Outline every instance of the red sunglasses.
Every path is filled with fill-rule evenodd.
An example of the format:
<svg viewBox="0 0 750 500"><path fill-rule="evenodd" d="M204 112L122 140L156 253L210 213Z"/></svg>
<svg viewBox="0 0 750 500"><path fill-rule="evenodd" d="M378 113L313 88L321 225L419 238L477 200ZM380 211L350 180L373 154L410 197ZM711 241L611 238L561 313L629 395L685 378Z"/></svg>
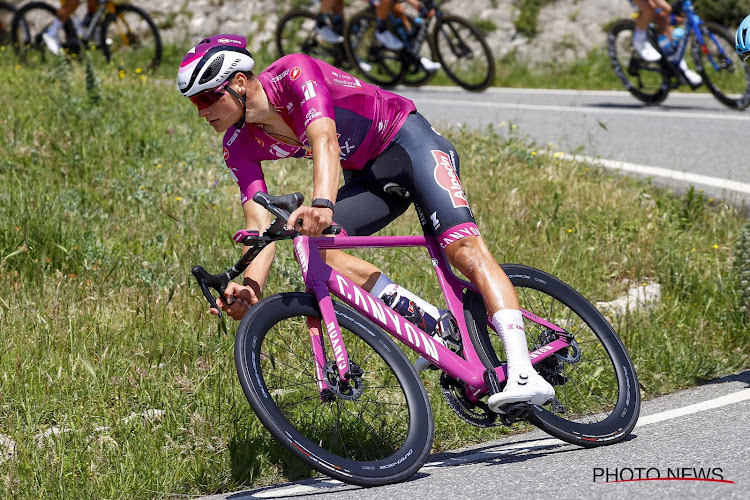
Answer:
<svg viewBox="0 0 750 500"><path fill-rule="evenodd" d="M190 101L200 110L207 108L222 98L226 92L225 88L228 82L226 81L214 89L210 89L189 97Z"/></svg>

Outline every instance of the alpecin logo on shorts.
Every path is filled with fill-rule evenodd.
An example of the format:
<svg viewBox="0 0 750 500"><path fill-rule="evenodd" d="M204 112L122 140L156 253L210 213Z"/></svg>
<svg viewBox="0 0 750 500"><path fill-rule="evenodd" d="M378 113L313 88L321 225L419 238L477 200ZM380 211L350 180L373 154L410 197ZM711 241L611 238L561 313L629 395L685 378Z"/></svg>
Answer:
<svg viewBox="0 0 750 500"><path fill-rule="evenodd" d="M444 152L439 150L431 150L432 154L436 161L436 166L434 172L434 177L439 186L450 194L452 203L454 208L464 207L469 208L467 199L459 179L457 175L450 156Z"/></svg>

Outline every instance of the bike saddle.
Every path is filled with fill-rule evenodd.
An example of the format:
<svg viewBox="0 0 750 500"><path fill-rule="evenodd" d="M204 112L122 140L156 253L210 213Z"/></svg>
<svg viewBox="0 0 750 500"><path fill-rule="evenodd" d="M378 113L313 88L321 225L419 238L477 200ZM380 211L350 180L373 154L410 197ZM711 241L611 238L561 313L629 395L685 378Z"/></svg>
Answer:
<svg viewBox="0 0 750 500"><path fill-rule="evenodd" d="M274 206L282 210L287 212L286 217L300 206L301 206L304 200L304 195L298 192L285 195L272 196L262 192L258 192L253 197L253 201L266 208L270 205Z"/></svg>

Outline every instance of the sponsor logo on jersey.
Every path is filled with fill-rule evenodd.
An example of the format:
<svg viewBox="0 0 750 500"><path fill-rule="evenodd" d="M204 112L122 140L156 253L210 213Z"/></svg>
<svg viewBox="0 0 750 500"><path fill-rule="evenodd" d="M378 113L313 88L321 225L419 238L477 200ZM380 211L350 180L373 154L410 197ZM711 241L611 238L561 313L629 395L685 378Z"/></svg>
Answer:
<svg viewBox="0 0 750 500"><path fill-rule="evenodd" d="M306 119L304 123L304 127L306 128L311 121L316 118L322 115L323 114L315 109L317 108L311 108L306 115Z"/></svg>
<svg viewBox="0 0 750 500"><path fill-rule="evenodd" d="M318 83L314 80L307 80L302 86L304 96L304 100L299 104L303 104L316 96L315 87Z"/></svg>
<svg viewBox="0 0 750 500"><path fill-rule="evenodd" d="M447 153L439 150L432 150L432 154L436 161L436 166L434 172L434 177L439 186L450 194L452 204L454 208L464 207L469 208L467 199L450 157Z"/></svg>
<svg viewBox="0 0 750 500"><path fill-rule="evenodd" d="M255 137L256 142L258 143L261 148L265 147L264 146L264 141L261 139L257 137Z"/></svg>
<svg viewBox="0 0 750 500"><path fill-rule="evenodd" d="M467 223L458 226L447 231L440 236L439 244L444 250L449 244L469 236L481 236L481 235L478 229L474 224Z"/></svg>
<svg viewBox="0 0 750 500"><path fill-rule="evenodd" d="M281 148L278 144L274 144L270 149L269 151L279 158L284 158L288 157L291 153Z"/></svg>
<svg viewBox="0 0 750 500"><path fill-rule="evenodd" d="M352 150L356 149L357 145L355 144L350 144L351 138L348 138L342 145L339 140L340 148L341 152L340 157L341 160L346 159Z"/></svg>
<svg viewBox="0 0 750 500"><path fill-rule="evenodd" d="M286 109L290 114L294 106L293 102L291 102L291 101L287 104Z"/></svg>
<svg viewBox="0 0 750 500"><path fill-rule="evenodd" d="M272 78L271 81L271 82L275 82L274 83L279 81L288 75L290 71L291 70L287 69L286 70Z"/></svg>
<svg viewBox="0 0 750 500"><path fill-rule="evenodd" d="M236 129L232 136L230 138L227 142L227 146L231 146L235 141L239 135L241 131L241 129Z"/></svg>
<svg viewBox="0 0 750 500"><path fill-rule="evenodd" d="M434 228L435 229L437 230L440 226L440 222L437 216L437 212L433 212L430 217Z"/></svg>
<svg viewBox="0 0 750 500"><path fill-rule="evenodd" d="M386 121L380 121L378 125L378 130L379 134L381 132L388 127L389 120L384 120Z"/></svg>
<svg viewBox="0 0 750 500"><path fill-rule="evenodd" d="M225 146L223 149L223 157L225 161L229 158L229 152L227 148Z"/></svg>
<svg viewBox="0 0 750 500"><path fill-rule="evenodd" d="M295 66L295 67L291 69L291 71L289 75L291 81L295 81L300 75L301 73L301 69L297 66Z"/></svg>

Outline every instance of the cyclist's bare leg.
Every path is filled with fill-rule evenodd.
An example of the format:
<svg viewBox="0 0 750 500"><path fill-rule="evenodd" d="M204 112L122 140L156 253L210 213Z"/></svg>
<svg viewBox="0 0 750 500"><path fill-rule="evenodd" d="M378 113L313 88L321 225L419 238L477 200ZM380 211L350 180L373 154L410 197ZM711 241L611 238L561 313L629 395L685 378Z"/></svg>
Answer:
<svg viewBox="0 0 750 500"><path fill-rule="evenodd" d="M449 262L480 290L495 327L499 334L505 347L507 362L507 384L502 392L490 395L488 405L494 411L502 411L505 406L512 403L529 402L533 404L543 404L554 397L554 388L535 371L530 360L523 320L517 295L510 280L489 251L481 237L471 236L452 242L445 249Z"/></svg>
<svg viewBox="0 0 750 500"><path fill-rule="evenodd" d="M60 9L57 11L57 15L58 19L64 23L68 20L80 4L82 2L79 0L62 0Z"/></svg>
<svg viewBox="0 0 750 500"><path fill-rule="evenodd" d="M381 273L380 269L376 266L364 260L346 253L340 250L323 250L320 252L324 261L330 266L335 269L355 284L369 292L377 281Z"/></svg>
<svg viewBox="0 0 750 500"><path fill-rule="evenodd" d="M636 28L643 31L647 30L650 22L654 22L658 32L672 39L672 28L669 22L669 15L672 9L668 2L661 0L633 0L633 2L640 12L639 16L636 20ZM657 8L661 9L659 13L655 12Z"/></svg>

